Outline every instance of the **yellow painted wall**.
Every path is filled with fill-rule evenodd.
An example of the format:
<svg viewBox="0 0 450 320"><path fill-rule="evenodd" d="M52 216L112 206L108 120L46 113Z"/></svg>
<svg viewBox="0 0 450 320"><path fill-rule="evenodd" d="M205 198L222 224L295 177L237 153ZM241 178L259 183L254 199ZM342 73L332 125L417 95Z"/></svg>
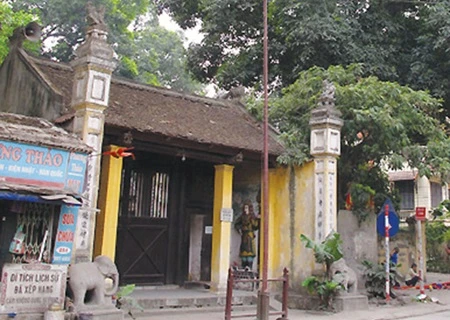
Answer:
<svg viewBox="0 0 450 320"><path fill-rule="evenodd" d="M289 214L290 210L289 195L289 185L290 169L286 167L280 167L275 169L271 169L269 173L269 210L270 214L269 219L269 239L268 244L269 248L268 271L268 277L272 278L281 277L284 267L289 267L291 251L289 237L284 236L290 231L290 221Z"/></svg>
<svg viewBox="0 0 450 320"><path fill-rule="evenodd" d="M314 180L314 162L310 162L303 166L294 168L295 182L293 193L294 197L293 202L294 209L291 215L292 226L291 241L292 252L290 270L290 283L291 287L298 290L302 288L301 283L304 279L312 274L316 266L312 250L306 248L300 239L300 235L304 234L310 238L314 238L315 226L315 213Z"/></svg>
<svg viewBox="0 0 450 320"><path fill-rule="evenodd" d="M270 175L270 209L271 214L269 224L269 277L277 277L281 276L283 268L287 267L290 275L290 287L299 290L301 287L301 283L305 278L311 274L316 266L311 249L306 249L300 240L300 234L304 234L312 238L314 234L314 165L315 163L311 162L301 167L286 168L284 167L271 170Z"/></svg>

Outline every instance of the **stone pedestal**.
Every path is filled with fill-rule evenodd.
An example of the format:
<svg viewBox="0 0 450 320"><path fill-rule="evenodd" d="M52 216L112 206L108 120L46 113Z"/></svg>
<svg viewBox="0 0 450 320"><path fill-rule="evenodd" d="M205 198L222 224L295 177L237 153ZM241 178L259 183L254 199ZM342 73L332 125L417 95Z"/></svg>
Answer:
<svg viewBox="0 0 450 320"><path fill-rule="evenodd" d="M44 313L44 320L64 320L65 315L65 311L63 310L49 310Z"/></svg>
<svg viewBox="0 0 450 320"><path fill-rule="evenodd" d="M123 311L119 309L115 308L107 308L105 309L98 309L86 311L79 312L78 316L79 320L123 320L124 318Z"/></svg>
<svg viewBox="0 0 450 320"><path fill-rule="evenodd" d="M368 310L368 300L367 296L356 294L345 294L337 296L333 300L333 308L335 312L349 311L358 310ZM289 293L288 300L288 307L292 309L311 310L317 310L320 306L320 302L319 298L315 296L305 295L294 293Z"/></svg>
<svg viewBox="0 0 450 320"><path fill-rule="evenodd" d="M336 312L346 311L363 310L368 310L368 300L367 296L361 295L356 295L358 294L354 295L343 295L337 296L334 300L333 305Z"/></svg>
<svg viewBox="0 0 450 320"><path fill-rule="evenodd" d="M288 297L288 307L289 309L310 310L315 310L319 308L320 302L319 298L315 296L306 295L292 292L289 292Z"/></svg>

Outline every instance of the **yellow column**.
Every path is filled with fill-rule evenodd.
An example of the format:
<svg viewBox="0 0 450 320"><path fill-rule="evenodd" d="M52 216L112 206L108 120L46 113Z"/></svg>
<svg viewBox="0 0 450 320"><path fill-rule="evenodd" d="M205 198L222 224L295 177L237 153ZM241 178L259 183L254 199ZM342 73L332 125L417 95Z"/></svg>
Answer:
<svg viewBox="0 0 450 320"><path fill-rule="evenodd" d="M211 264L211 290L215 292L223 292L226 290L228 269L230 265L230 248L231 234L232 214L230 215L232 207L232 193L233 171L234 167L229 165L215 165L215 172L214 198L213 213L212 253Z"/></svg>
<svg viewBox="0 0 450 320"><path fill-rule="evenodd" d="M110 155L106 155L102 157L102 170L101 175L99 203L100 212L97 217L95 239L94 252L95 256L100 255L105 255L109 257L114 261L115 255L116 240L118 219L120 191L123 159L120 157L117 158ZM112 151L117 150L118 146L111 145L108 150Z"/></svg>

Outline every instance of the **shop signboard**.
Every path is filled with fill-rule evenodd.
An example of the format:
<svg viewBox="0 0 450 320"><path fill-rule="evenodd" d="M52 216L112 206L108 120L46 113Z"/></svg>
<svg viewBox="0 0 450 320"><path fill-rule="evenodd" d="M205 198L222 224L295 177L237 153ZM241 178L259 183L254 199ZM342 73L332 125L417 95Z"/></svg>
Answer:
<svg viewBox="0 0 450 320"><path fill-rule="evenodd" d="M19 185L25 185L53 189L58 189L62 191L78 194L82 193L84 185L87 158L87 154L72 152L65 150L44 147L0 140L0 183L4 182Z"/></svg>
<svg viewBox="0 0 450 320"><path fill-rule="evenodd" d="M56 236L52 263L57 264L70 264L72 255L73 248L73 244L79 208L78 206L62 205L59 220Z"/></svg>
<svg viewBox="0 0 450 320"><path fill-rule="evenodd" d="M63 306L65 297L67 274L67 265L54 265L37 263L29 264L8 264L3 265L2 276L2 283L0 295L0 312L44 312L49 309L49 306L55 303Z"/></svg>

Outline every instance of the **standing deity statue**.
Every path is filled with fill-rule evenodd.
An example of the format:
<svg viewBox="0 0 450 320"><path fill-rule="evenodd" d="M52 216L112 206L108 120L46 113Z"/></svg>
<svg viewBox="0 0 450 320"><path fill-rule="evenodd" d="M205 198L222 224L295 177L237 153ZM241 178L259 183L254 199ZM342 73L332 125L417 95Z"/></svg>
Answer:
<svg viewBox="0 0 450 320"><path fill-rule="evenodd" d="M246 201L243 206L242 213L235 221L235 228L241 236L240 252L240 256L243 268L247 268L252 269L254 257L256 256L256 252L254 240L256 236L255 233L259 228L260 222L259 216L256 216L254 212L253 206L250 201Z"/></svg>

